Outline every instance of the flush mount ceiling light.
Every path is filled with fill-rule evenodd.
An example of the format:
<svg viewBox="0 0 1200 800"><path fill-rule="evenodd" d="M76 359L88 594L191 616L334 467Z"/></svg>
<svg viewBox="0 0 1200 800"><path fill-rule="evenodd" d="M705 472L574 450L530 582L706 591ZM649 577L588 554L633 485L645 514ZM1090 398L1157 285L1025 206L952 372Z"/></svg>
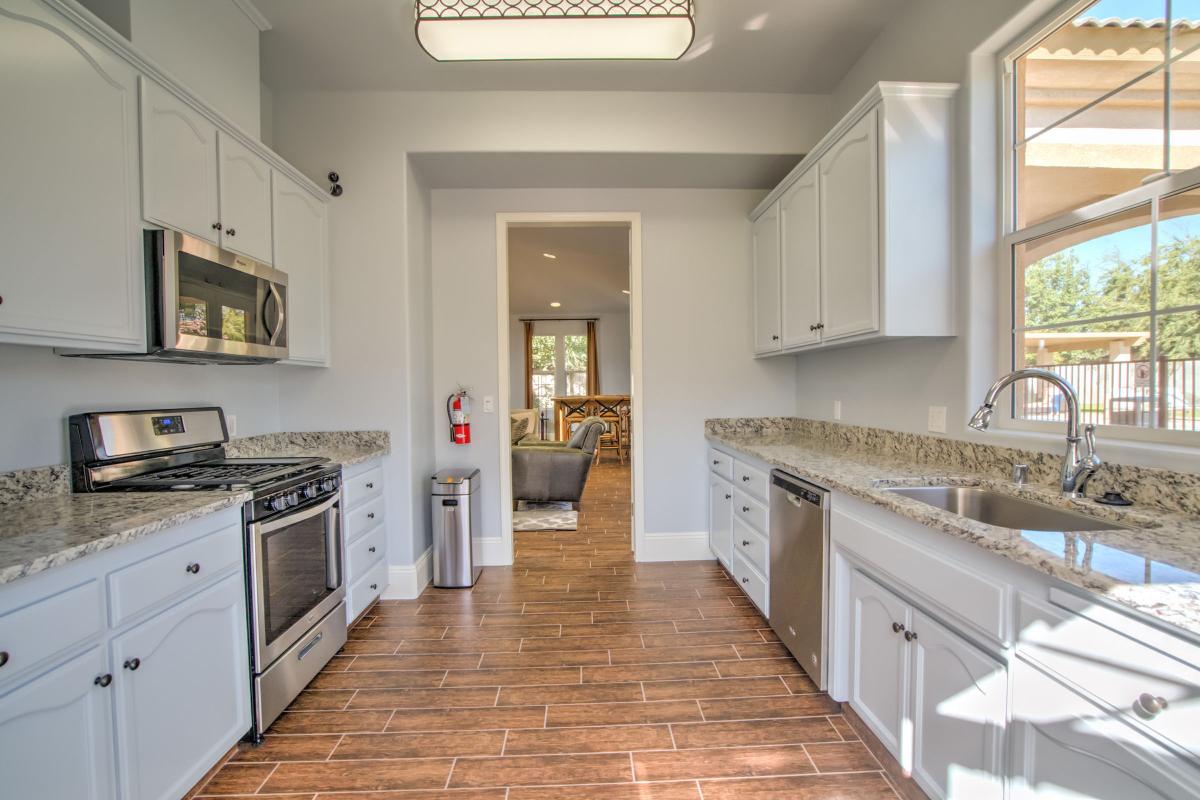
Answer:
<svg viewBox="0 0 1200 800"><path fill-rule="evenodd" d="M557 255L550 253L543 253L542 255L546 258L551 260L555 260L557 259Z"/></svg>
<svg viewBox="0 0 1200 800"><path fill-rule="evenodd" d="M558 60L675 60L687 52L694 38L694 0L416 0L416 38L428 55L439 61Z"/></svg>
<svg viewBox="0 0 1200 800"><path fill-rule="evenodd" d="M551 302L549 307L556 308L560 308L562 304L559 302Z"/></svg>

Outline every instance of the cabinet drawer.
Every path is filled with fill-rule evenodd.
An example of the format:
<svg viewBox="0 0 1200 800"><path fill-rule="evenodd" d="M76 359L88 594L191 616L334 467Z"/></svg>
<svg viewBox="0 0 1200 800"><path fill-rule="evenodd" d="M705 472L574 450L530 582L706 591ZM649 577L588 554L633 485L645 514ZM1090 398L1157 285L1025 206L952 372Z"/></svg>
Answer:
<svg viewBox="0 0 1200 800"><path fill-rule="evenodd" d="M382 467L376 467L359 474L345 479L343 486L344 495L347 507L352 507L367 498L381 493L383 486L383 474Z"/></svg>
<svg viewBox="0 0 1200 800"><path fill-rule="evenodd" d="M767 603L767 584L765 579L758 573L744 556L740 548L735 550L732 560L732 572L736 582L764 615L768 614Z"/></svg>
<svg viewBox="0 0 1200 800"><path fill-rule="evenodd" d="M109 577L111 623L115 627L140 612L174 595L202 585L211 577L233 567L241 567L243 556L243 532L241 527L231 527L206 535L113 573Z"/></svg>
<svg viewBox="0 0 1200 800"><path fill-rule="evenodd" d="M1040 603L1022 595L1019 604L1021 633L1018 647L1023 657L1053 671L1074 687L1116 709L1122 717L1200 759L1200 668L1082 615ZM1161 701L1167 701L1160 710L1153 706ZM1128 620L1128 625L1141 626L1136 621ZM1136 627L1126 632L1136 635Z"/></svg>
<svg viewBox="0 0 1200 800"><path fill-rule="evenodd" d="M993 580L939 554L912 543L903 536L835 509L831 513L831 536L838 545L854 553L856 557L877 567L877 571L890 576L931 601L935 607L946 609L996 642L1006 641L1008 593L1007 585Z"/></svg>
<svg viewBox="0 0 1200 800"><path fill-rule="evenodd" d="M350 544L375 527L381 525L385 514L385 499L379 495L352 509L345 514L345 541Z"/></svg>
<svg viewBox="0 0 1200 800"><path fill-rule="evenodd" d="M767 506L751 497L739 489L735 491L733 502L733 509L736 516L755 530L765 536L769 534L769 518Z"/></svg>
<svg viewBox="0 0 1200 800"><path fill-rule="evenodd" d="M376 562L383 558L385 551L386 530L384 526L379 525L367 533L357 538L347 549L347 570L348 582L352 583L362 576Z"/></svg>
<svg viewBox="0 0 1200 800"><path fill-rule="evenodd" d="M22 673L25 669L55 654L101 633L104 627L102 587L99 581L91 580L0 616L0 652L6 654L5 663L0 666L0 682Z"/></svg>
<svg viewBox="0 0 1200 800"><path fill-rule="evenodd" d="M347 610L349 621L353 621L376 599L387 586L387 562L382 560L350 586Z"/></svg>
<svg viewBox="0 0 1200 800"><path fill-rule="evenodd" d="M769 477L768 473L739 461L735 459L734 466L734 477L733 482L736 487L763 501L767 500L769 488Z"/></svg>
<svg viewBox="0 0 1200 800"><path fill-rule="evenodd" d="M709 460L709 466L712 472L728 480L732 479L733 475L733 458L726 454L717 450L710 448L708 452Z"/></svg>
<svg viewBox="0 0 1200 800"><path fill-rule="evenodd" d="M752 564L763 576L768 574L768 539L747 525L740 519L735 519L733 528L734 544L734 549Z"/></svg>

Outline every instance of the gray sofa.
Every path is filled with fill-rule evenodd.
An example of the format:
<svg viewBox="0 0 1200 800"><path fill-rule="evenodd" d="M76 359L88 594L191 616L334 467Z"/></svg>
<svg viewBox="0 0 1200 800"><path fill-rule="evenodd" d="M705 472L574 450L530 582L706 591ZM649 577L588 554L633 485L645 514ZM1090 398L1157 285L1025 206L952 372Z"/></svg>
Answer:
<svg viewBox="0 0 1200 800"><path fill-rule="evenodd" d="M512 482L514 502L522 500L540 502L555 501L579 504L594 457L599 439L608 425L597 417L588 417L580 422L568 442L523 441L512 449Z"/></svg>

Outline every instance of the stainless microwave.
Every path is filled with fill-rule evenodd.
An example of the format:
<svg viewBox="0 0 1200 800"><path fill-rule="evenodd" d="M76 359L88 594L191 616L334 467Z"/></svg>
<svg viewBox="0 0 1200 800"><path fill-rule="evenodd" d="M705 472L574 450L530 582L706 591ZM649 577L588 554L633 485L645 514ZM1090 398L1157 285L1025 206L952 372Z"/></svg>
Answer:
<svg viewBox="0 0 1200 800"><path fill-rule="evenodd" d="M148 230L143 234L146 269L146 293L147 347L144 353L100 353L74 350L58 352L70 356L217 364L262 364L288 358L288 275L267 265L221 249L201 239L171 230Z"/></svg>

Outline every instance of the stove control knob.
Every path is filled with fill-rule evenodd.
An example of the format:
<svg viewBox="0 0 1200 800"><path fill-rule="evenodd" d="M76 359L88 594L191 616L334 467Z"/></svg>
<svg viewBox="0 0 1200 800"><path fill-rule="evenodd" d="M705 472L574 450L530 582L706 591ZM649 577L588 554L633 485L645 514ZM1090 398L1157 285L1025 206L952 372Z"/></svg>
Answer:
<svg viewBox="0 0 1200 800"><path fill-rule="evenodd" d="M318 495L319 487L317 483L311 483L304 486L302 490L303 496L307 499L313 499Z"/></svg>
<svg viewBox="0 0 1200 800"><path fill-rule="evenodd" d="M337 487L336 481L332 478L325 478L321 483L321 489L326 492L330 492L334 491Z"/></svg>
<svg viewBox="0 0 1200 800"><path fill-rule="evenodd" d="M299 492L293 491L287 495L287 501L289 505L293 507L298 505L301 501L300 497Z"/></svg>

